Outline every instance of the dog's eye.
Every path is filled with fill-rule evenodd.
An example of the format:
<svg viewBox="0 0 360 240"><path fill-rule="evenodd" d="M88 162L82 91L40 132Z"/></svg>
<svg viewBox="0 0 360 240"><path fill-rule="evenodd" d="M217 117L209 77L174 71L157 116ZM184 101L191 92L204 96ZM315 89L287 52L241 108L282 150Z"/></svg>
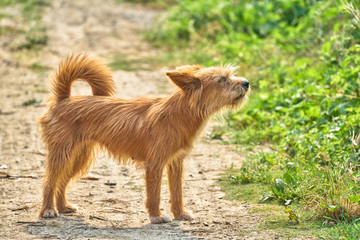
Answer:
<svg viewBox="0 0 360 240"><path fill-rule="evenodd" d="M218 81L219 83L223 83L227 81L228 80L224 77L220 78Z"/></svg>

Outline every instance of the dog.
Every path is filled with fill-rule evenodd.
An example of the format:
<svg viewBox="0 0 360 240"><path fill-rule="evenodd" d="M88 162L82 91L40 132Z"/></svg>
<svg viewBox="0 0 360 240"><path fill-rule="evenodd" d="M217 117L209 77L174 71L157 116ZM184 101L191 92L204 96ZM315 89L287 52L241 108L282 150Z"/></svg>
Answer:
<svg viewBox="0 0 360 240"><path fill-rule="evenodd" d="M182 188L184 165L184 160L192 148L194 140L199 134L211 115L225 107L233 108L242 104L247 100L250 90L249 82L245 78L235 76L234 72L236 68L230 65L219 67L202 68L198 65L184 66L165 73L168 78L177 86L178 90L168 97L142 98L127 100L113 97L115 85L109 70L101 61L86 54L69 55L62 61L52 78L51 85L52 95L48 102L48 110L39 120L47 153L46 169L43 184L42 205L38 216L45 218L56 217L60 213L73 213L77 209L66 201L66 188L70 180L82 176L88 172L95 159L95 149L107 150L112 157L122 163L132 163L142 167L145 171L146 185L146 205L151 223L165 223L171 221L170 217L161 214L160 207L160 199L161 181L164 169L167 169L168 185L170 193L171 211L177 220L193 220L191 213L185 210L183 203ZM70 96L71 86L75 80L84 80L91 86L93 96Z"/></svg>

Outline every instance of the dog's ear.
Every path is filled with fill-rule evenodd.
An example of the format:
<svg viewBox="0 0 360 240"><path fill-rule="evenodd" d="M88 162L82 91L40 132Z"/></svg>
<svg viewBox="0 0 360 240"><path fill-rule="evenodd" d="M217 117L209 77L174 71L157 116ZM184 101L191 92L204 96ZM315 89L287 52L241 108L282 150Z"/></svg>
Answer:
<svg viewBox="0 0 360 240"><path fill-rule="evenodd" d="M177 67L176 66L176 70L181 71L196 71L201 69L201 66L199 65L185 65Z"/></svg>
<svg viewBox="0 0 360 240"><path fill-rule="evenodd" d="M173 71L170 71L165 73L169 79L173 82L184 91L188 91L200 88L201 84L201 83L200 79L194 76L193 69L191 68L187 68L185 69L181 69Z"/></svg>

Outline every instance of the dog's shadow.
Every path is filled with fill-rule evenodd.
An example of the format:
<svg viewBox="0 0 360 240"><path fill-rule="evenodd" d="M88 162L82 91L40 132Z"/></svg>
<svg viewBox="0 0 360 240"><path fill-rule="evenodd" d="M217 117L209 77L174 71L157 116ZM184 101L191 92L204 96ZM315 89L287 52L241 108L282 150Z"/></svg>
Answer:
<svg viewBox="0 0 360 240"><path fill-rule="evenodd" d="M140 227L130 227L122 226L117 220L115 224L108 221L108 223L101 223L101 220L89 220L73 215L70 216L62 215L54 219L39 219L33 222L24 222L24 230L34 237L36 239L109 239L184 239L182 238L191 239L196 239L196 237L187 234L179 227L179 223L176 221L164 224L147 224Z"/></svg>

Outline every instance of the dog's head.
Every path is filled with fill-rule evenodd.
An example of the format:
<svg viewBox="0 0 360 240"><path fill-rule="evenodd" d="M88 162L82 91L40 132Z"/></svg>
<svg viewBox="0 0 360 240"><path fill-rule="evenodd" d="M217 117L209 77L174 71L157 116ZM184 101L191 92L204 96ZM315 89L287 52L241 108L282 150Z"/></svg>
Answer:
<svg viewBox="0 0 360 240"><path fill-rule="evenodd" d="M237 106L245 102L250 91L250 87L249 82L245 78L236 76L234 72L237 68L230 65L215 67L203 68L197 65L191 66L184 66L172 71L166 72L166 74L181 90L185 95L189 97L191 105L199 108L209 113L216 111L226 106L233 107Z"/></svg>

